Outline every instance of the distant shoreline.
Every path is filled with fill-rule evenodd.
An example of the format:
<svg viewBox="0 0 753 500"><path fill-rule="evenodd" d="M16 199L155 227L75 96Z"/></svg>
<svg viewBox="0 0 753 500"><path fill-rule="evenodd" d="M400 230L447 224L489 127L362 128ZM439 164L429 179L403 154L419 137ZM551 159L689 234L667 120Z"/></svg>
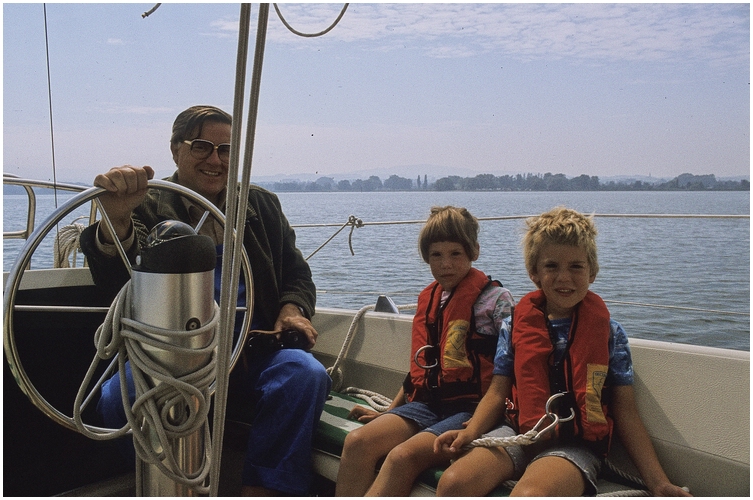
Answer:
<svg viewBox="0 0 753 500"><path fill-rule="evenodd" d="M358 179L354 181L344 180L337 182L332 177L321 177L315 181L284 181L259 183L259 185L275 192L367 192L390 191L402 192L429 191L493 191L526 192L605 191L750 191L750 184L748 180L717 180L714 174L703 175L683 174L665 182L650 183L645 181L637 180L620 182L610 181L602 183L597 176L582 175L568 179L564 174L540 174L494 176L490 174L482 174L472 177L446 176L429 183L426 175L418 177L414 180L394 175L383 181L377 176L370 176L367 180Z"/></svg>
<svg viewBox="0 0 753 500"><path fill-rule="evenodd" d="M612 180L602 183L597 176L582 175L568 179L564 174L525 174L495 176L491 174L481 174L474 177L446 176L429 182L426 175L418 177L414 180L394 175L384 180L377 176L371 176L367 179L345 180L336 181L331 177L321 177L315 181L290 180L273 182L251 182L273 192L404 192L427 191L482 191L528 192L606 191L750 191L750 183L748 179L735 180L717 180L714 174L701 175L683 174L669 181L652 183L638 180L616 182ZM3 185L3 195L24 195L24 187L12 185Z"/></svg>

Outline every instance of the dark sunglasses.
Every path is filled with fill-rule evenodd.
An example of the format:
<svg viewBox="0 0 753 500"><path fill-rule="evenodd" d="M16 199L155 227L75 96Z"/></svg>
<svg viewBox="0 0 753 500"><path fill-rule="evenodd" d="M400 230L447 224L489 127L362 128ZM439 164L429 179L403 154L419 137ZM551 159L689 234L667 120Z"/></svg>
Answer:
<svg viewBox="0 0 753 500"><path fill-rule="evenodd" d="M209 158L216 149L220 162L227 164L229 161L231 144L227 143L216 145L209 141L202 139L195 139L182 141L190 146L190 153L195 159L202 160Z"/></svg>

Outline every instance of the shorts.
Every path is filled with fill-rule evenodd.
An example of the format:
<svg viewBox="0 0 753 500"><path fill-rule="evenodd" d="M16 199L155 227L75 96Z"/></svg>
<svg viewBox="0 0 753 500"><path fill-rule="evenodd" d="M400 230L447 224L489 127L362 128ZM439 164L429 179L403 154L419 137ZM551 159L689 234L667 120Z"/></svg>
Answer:
<svg viewBox="0 0 753 500"><path fill-rule="evenodd" d="M387 412L395 414L405 419L415 422L419 428L419 432L424 431L430 432L438 436L446 431L462 429L463 423L469 420L472 416L477 403L429 404L422 402L413 401L392 409Z"/></svg>
<svg viewBox="0 0 753 500"><path fill-rule="evenodd" d="M596 454L584 446L572 445L553 445L547 446L547 442L524 446L517 445L505 448L514 465L514 480L520 479L527 466L537 459L548 456L554 456L563 458L574 464L582 472L585 482L584 496L593 496L597 494L596 482L601 469L602 461ZM485 434L481 437L511 437L517 434L509 425L504 424Z"/></svg>

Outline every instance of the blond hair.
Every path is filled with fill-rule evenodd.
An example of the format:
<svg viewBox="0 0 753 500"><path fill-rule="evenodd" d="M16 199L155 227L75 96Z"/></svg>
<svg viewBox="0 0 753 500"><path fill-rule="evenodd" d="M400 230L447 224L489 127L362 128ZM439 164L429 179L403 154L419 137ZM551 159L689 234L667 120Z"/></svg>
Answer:
<svg viewBox="0 0 753 500"><path fill-rule="evenodd" d="M461 244L470 260L476 260L478 256L478 241L479 225L477 220L466 208L450 206L440 207L431 207L430 214L419 236L419 250L424 261L428 263L429 259L429 248L432 243L445 242L453 242Z"/></svg>
<svg viewBox="0 0 753 500"><path fill-rule="evenodd" d="M528 229L522 241L526 268L529 274L535 274L537 264L541 250L545 244L560 244L576 246L585 250L590 270L590 277L595 278L599 270L595 237L597 233L592 216L586 216L574 210L563 207L557 207L538 216L532 217L526 220Z"/></svg>

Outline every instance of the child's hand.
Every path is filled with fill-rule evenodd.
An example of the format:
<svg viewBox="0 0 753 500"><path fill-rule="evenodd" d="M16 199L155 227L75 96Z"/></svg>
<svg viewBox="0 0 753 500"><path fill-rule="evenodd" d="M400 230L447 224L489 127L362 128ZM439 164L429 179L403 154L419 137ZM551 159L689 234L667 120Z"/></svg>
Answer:
<svg viewBox="0 0 753 500"><path fill-rule="evenodd" d="M381 414L375 410L356 405L350 412L347 418L359 421L359 422L366 423L376 418Z"/></svg>
<svg viewBox="0 0 753 500"><path fill-rule="evenodd" d="M452 430L444 433L436 438L434 442L434 453L459 453L466 444L470 443L474 439L464 430Z"/></svg>

